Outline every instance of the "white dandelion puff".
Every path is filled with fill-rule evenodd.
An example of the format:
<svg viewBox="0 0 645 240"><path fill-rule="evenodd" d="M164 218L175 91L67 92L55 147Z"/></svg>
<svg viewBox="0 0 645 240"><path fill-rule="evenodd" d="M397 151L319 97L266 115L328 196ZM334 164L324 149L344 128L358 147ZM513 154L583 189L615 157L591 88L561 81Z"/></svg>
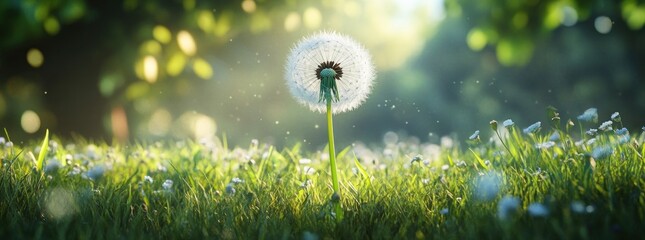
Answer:
<svg viewBox="0 0 645 240"><path fill-rule="evenodd" d="M332 32L321 32L305 38L297 43L288 56L285 68L285 76L289 90L297 101L315 111L322 113L326 113L326 104L324 100L328 97L333 100L332 113L336 114L351 110L362 104L370 93L375 74L370 55L362 45L347 36ZM333 76L334 80L325 92L321 82L325 75Z"/></svg>

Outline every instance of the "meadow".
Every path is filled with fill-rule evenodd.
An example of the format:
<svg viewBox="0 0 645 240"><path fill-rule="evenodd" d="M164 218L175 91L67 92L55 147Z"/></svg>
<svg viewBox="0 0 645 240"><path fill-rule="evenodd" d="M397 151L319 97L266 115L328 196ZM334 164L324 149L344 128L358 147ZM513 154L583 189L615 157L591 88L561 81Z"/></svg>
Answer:
<svg viewBox="0 0 645 240"><path fill-rule="evenodd" d="M63 140L53 136L22 143L11 142L10 132L0 139L0 223L0 235L4 239L334 239L617 239L640 238L645 234L645 183L643 133L641 129L629 131L623 127L618 113L599 121L594 109L571 120L561 119L553 110L545 120L523 127L510 120L481 124L487 128L465 137L446 136L437 141L424 141L393 132L386 133L382 142L353 144L340 150L337 157L341 193L340 200L332 197L328 150L306 151L297 145L282 149L254 140L246 146L228 146L225 136L195 141L191 140L129 143L125 144L98 142L80 138ZM338 222L332 211L332 201L341 201L344 218Z"/></svg>

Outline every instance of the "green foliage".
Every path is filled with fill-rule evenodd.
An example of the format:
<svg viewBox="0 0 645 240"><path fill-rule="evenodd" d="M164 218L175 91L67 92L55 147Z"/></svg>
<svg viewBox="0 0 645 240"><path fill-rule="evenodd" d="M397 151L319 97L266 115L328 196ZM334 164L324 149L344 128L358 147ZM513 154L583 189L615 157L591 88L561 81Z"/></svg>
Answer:
<svg viewBox="0 0 645 240"><path fill-rule="evenodd" d="M640 224L645 220L644 134L622 135L610 131L598 132L596 136L576 139L567 131L543 128L536 133L524 134L511 125L505 132L500 125L500 137L489 142L471 142L466 151L456 145L440 147L431 143L416 143L402 139L396 144L371 148L360 145L344 149L338 157L340 185L345 216L339 225L331 217L329 162L322 157L324 151L302 152L299 145L278 152L271 146L254 142L247 148L228 149L217 143L197 143L188 141L143 143L124 146L78 140L62 144L57 139L47 140L49 147L44 174L33 171L33 164L23 153L36 147L36 143L19 146L1 145L0 192L0 236L12 238L168 238L175 239L198 238L246 239L251 238L300 238L310 236L357 239L387 238L471 239L475 238L540 239L636 238L645 233ZM503 196L516 196L520 202L516 209L501 204ZM561 137L548 144L551 131L558 131ZM545 216L537 215L536 203L548 211ZM501 208L514 210L501 217Z"/></svg>

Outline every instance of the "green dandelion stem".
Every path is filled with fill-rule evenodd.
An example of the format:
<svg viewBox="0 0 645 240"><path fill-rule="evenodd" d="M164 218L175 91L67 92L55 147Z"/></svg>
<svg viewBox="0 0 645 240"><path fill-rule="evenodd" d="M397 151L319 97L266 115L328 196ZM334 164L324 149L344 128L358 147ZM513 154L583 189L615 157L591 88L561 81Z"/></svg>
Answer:
<svg viewBox="0 0 645 240"><path fill-rule="evenodd" d="M335 148L334 142L333 127L332 115L331 98L327 98L326 102L327 108L327 117L328 133L329 143L328 147L329 151L330 164L332 177L332 185L334 193L332 197L333 209L336 215L336 218L339 223L342 220L343 214L340 202L340 196L339 183L336 165Z"/></svg>

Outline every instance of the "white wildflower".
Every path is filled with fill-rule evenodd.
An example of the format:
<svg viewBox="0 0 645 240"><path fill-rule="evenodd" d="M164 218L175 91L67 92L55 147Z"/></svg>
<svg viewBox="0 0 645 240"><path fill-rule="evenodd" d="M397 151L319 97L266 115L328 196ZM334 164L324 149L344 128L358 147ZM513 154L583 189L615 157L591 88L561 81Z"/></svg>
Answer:
<svg viewBox="0 0 645 240"><path fill-rule="evenodd" d="M606 131L610 131L612 130L612 126L613 122L611 121L606 121L602 123L598 128L599 130Z"/></svg>
<svg viewBox="0 0 645 240"><path fill-rule="evenodd" d="M443 215L447 215L449 213L449 209L448 208L444 208L440 210L440 214Z"/></svg>
<svg viewBox="0 0 645 240"><path fill-rule="evenodd" d="M103 175L105 171L105 167L102 165L99 165L95 166L89 170L88 170L86 174L87 178L92 179L90 180L96 181L100 179Z"/></svg>
<svg viewBox="0 0 645 240"><path fill-rule="evenodd" d="M174 182L172 180L168 179L167 180L166 179L162 185L162 187L163 189L168 191L172 189Z"/></svg>
<svg viewBox="0 0 645 240"><path fill-rule="evenodd" d="M144 182L147 182L151 184L153 183L153 178L150 176L146 175L144 178Z"/></svg>
<svg viewBox="0 0 645 240"><path fill-rule="evenodd" d="M474 195L476 199L483 201L489 201L494 199L497 195L501 188L503 183L503 179L501 174L497 172L493 171L492 172L482 173L478 177L474 179Z"/></svg>
<svg viewBox="0 0 645 240"><path fill-rule="evenodd" d="M508 119L504 121L503 121L502 125L506 128L508 128L514 125L515 123L511 120L513 119Z"/></svg>

